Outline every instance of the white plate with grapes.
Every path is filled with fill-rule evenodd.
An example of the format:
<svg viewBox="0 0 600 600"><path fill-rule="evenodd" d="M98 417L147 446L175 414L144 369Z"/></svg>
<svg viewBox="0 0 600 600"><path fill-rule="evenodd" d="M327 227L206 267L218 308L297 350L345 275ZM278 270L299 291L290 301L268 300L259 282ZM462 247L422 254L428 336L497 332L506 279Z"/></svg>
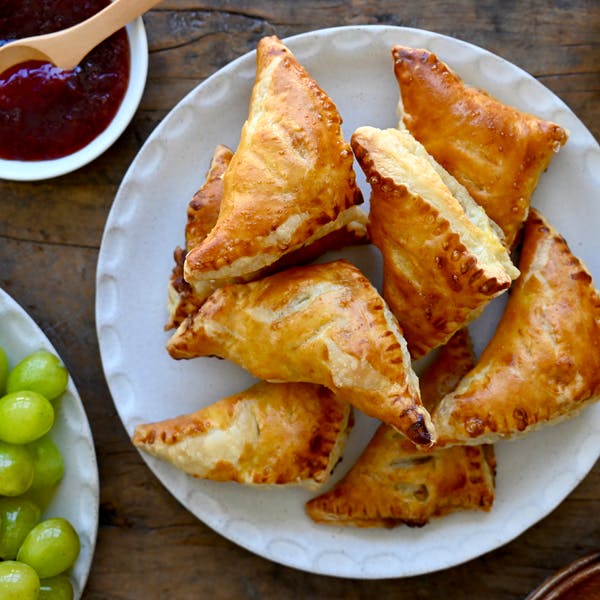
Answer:
<svg viewBox="0 0 600 600"><path fill-rule="evenodd" d="M80 598L90 570L97 532L99 495L98 471L93 441L87 417L76 389L56 351L42 331L26 312L5 291L0 291L0 598L26 600L44 597Z"/></svg>

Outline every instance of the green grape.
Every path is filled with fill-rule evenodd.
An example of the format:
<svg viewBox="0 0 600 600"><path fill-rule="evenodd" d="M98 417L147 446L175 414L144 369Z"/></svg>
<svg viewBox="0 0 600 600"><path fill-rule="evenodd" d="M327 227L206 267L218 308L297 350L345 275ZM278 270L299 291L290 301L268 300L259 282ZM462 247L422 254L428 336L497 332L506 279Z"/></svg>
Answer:
<svg viewBox="0 0 600 600"><path fill-rule="evenodd" d="M68 383L68 371L61 363L59 358L47 350L39 350L27 356L14 367L8 376L6 389L7 393L26 390L38 392L50 401L55 399L63 393Z"/></svg>
<svg viewBox="0 0 600 600"><path fill-rule="evenodd" d="M0 562L0 597L3 600L36 600L39 596L40 584L40 580L38 575L33 568L26 564L15 561Z"/></svg>
<svg viewBox="0 0 600 600"><path fill-rule="evenodd" d="M33 456L34 464L34 475L32 484L30 489L34 491L53 487L62 479L64 472L64 463L60 451L49 436L46 435L28 445Z"/></svg>
<svg viewBox="0 0 600 600"><path fill-rule="evenodd" d="M41 580L41 585L38 600L73 600L74 596L73 588L70 579L64 575L59 575L51 578Z"/></svg>
<svg viewBox="0 0 600 600"><path fill-rule="evenodd" d="M0 558L6 560L15 558L18 550L27 535L35 525L39 522L41 514L41 509L33 502L29 500L21 498L1 498L0 503Z"/></svg>
<svg viewBox="0 0 600 600"><path fill-rule="evenodd" d="M49 578L62 573L73 565L80 551L80 541L77 533L69 521L63 518L50 518L36 525L29 533L23 542L17 554L17 560L24 562L33 567L41 578Z"/></svg>
<svg viewBox="0 0 600 600"><path fill-rule="evenodd" d="M0 347L0 394L4 394L6 386L9 370L9 366L8 359L6 353L3 348Z"/></svg>
<svg viewBox="0 0 600 600"><path fill-rule="evenodd" d="M27 444L45 435L51 428L54 422L54 409L51 403L39 393L31 391L20 391L10 393L0 398L0 440L15 444Z"/></svg>
<svg viewBox="0 0 600 600"><path fill-rule="evenodd" d="M0 495L9 496L16 496L22 494L28 490L32 483L34 474L34 462L33 457L29 449L25 446L11 444L0 441Z"/></svg>

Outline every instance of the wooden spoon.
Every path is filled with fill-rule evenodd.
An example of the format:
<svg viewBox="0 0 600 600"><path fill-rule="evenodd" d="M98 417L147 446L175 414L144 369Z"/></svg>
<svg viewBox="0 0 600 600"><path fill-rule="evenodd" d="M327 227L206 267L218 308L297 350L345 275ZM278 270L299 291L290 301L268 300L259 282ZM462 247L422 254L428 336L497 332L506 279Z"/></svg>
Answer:
<svg viewBox="0 0 600 600"><path fill-rule="evenodd" d="M113 2L87 20L66 29L53 33L25 38L6 44L0 48L0 73L17 64L31 60L40 60L53 63L57 67L64 69L72 69L96 46L116 31L157 4L161 0L114 0Z"/></svg>

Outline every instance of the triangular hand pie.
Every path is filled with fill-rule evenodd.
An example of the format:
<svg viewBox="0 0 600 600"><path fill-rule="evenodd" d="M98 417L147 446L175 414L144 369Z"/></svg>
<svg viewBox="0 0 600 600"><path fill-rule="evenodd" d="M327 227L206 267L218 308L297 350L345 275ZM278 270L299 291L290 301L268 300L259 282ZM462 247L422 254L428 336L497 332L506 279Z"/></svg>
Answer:
<svg viewBox="0 0 600 600"><path fill-rule="evenodd" d="M392 527L402 523L414 526L423 526L431 517L440 516L456 510L477 509L489 511L494 499L495 456L492 446L456 446L448 448L437 448L422 453L387 425L382 423L356 463L339 483L322 495L309 501L306 506L308 515L317 522L362 527ZM460 379L475 363L467 333L463 330L454 335L447 346L443 347L420 380L423 400L426 407L431 410L443 395L452 390Z"/></svg>
<svg viewBox="0 0 600 600"><path fill-rule="evenodd" d="M348 246L368 243L367 216L363 210L357 209L352 220L342 227L334 230L311 243L285 254L272 264L258 271L236 277L223 278L218 280L208 279L197 282L194 289L184 278L184 266L186 255L204 240L217 222L223 194L223 176L233 156L233 152L225 146L219 144L214 152L205 183L194 195L188 206L185 233L185 250L178 247L174 252L175 263L168 286L168 306L169 320L164 329L170 329L178 326L186 316L193 314L213 291L226 283L243 282L265 276L291 266L310 262L328 251L342 248Z"/></svg>
<svg viewBox="0 0 600 600"><path fill-rule="evenodd" d="M547 168L552 157L567 140L567 133L559 126L505 105L485 92L467 85L445 64L427 50L396 46L392 50L395 72L400 88L401 100L399 106L401 122L427 149L441 165L466 187L474 199L503 230L507 247L512 247L529 210L530 198L543 171Z"/></svg>
<svg viewBox="0 0 600 600"><path fill-rule="evenodd" d="M525 226L520 262L521 276L513 286L506 308L495 334L483 352L476 367L466 375L454 392L444 397L435 412L434 419L441 444L475 444L494 441L502 437L512 437L543 425L565 419L600 397L600 297L585 266L571 253L566 242L533 208Z"/></svg>
<svg viewBox="0 0 600 600"><path fill-rule="evenodd" d="M273 36L261 39L257 49L257 74L251 98L248 118L242 129L239 145L224 176L221 209L215 226L204 240L187 254L184 269L185 280L195 288L208 279L219 281L252 274L270 265L286 254L312 242L356 219L363 196L356 184L351 147L344 141L341 129L342 120L333 102L319 87L280 40Z"/></svg>
<svg viewBox="0 0 600 600"><path fill-rule="evenodd" d="M485 212L470 197L466 190L438 165L421 144L406 130L361 127L352 135L352 147L372 189L369 228L372 241L382 252L384 273L383 296L400 323L413 358L421 357L430 350L443 344L457 331L476 318L491 300L506 290L518 273Z"/></svg>
<svg viewBox="0 0 600 600"><path fill-rule="evenodd" d="M317 385L300 383L274 383L260 382L245 391L218 401L191 414L159 422L137 426L132 441L137 447L171 463L178 468L195 477L221 481L232 481L245 484L298 484L313 490L324 483L339 460L351 422L351 407L327 389Z"/></svg>
<svg viewBox="0 0 600 600"><path fill-rule="evenodd" d="M421 403L417 378L412 369L405 341L397 322L376 290L358 269L344 259L332 262L293 268L251 283L227 285L215 291L192 318L186 319L168 342L167 349L175 359L214 355L233 360L261 379L276 381L304 381L324 385L364 412L396 427L417 445L428 447L435 441L429 415Z"/></svg>

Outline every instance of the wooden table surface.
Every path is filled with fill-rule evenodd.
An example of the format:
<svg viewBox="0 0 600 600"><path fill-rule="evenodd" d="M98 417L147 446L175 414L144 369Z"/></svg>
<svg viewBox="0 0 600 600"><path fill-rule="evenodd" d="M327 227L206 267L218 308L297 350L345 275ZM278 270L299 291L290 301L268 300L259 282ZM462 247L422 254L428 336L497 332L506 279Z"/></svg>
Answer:
<svg viewBox="0 0 600 600"><path fill-rule="evenodd" d="M275 564L234 545L194 518L167 492L141 460L122 427L103 376L94 323L95 268L104 224L122 177L148 135L174 105L198 83L235 58L252 49L263 35L276 34L283 37L318 28L352 24L392 24L432 30L480 45L525 69L564 100L596 137L600 140L600 4L597 0L515 1L475 0L425 0L415 3L380 0L294 0L233 1L165 0L144 17L150 47L149 76L145 93L136 117L118 141L101 157L75 173L38 183L0 182L0 285L34 317L62 355L82 396L94 435L101 482L100 524L94 560L84 599L223 598L464 598L503 599L522 598L563 564L600 547L600 463L555 511L512 542L473 561L448 570L414 578L362 581L314 575Z"/></svg>

